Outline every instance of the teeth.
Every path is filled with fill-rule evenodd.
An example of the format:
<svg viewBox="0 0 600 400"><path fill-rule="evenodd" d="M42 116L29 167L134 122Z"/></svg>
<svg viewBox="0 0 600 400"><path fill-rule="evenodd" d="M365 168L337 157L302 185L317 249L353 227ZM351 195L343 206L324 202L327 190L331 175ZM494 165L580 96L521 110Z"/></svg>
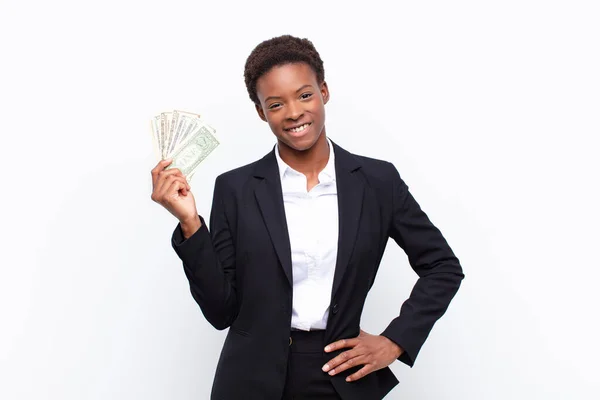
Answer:
<svg viewBox="0 0 600 400"><path fill-rule="evenodd" d="M307 124L305 124L296 128L289 129L290 131L295 132L295 133L300 132L307 128L309 126L308 122Z"/></svg>

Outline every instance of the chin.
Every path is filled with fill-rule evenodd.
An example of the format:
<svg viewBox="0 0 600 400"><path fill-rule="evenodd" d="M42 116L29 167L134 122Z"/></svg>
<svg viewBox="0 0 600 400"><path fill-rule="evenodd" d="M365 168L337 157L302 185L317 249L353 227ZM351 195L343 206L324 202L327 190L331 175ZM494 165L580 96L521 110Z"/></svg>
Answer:
<svg viewBox="0 0 600 400"><path fill-rule="evenodd" d="M284 143L284 144L293 149L297 151L306 151L310 149L318 142L319 136L315 137L295 137L289 138L291 137L280 138Z"/></svg>

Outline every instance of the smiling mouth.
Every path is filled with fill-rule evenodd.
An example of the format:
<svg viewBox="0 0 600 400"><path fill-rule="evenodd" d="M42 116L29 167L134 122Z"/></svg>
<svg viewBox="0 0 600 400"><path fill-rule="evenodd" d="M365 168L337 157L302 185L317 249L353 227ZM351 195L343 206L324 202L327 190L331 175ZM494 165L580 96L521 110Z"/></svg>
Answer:
<svg viewBox="0 0 600 400"><path fill-rule="evenodd" d="M299 133L303 131L309 127L313 123L306 123L304 124L293 128L283 129L288 132Z"/></svg>

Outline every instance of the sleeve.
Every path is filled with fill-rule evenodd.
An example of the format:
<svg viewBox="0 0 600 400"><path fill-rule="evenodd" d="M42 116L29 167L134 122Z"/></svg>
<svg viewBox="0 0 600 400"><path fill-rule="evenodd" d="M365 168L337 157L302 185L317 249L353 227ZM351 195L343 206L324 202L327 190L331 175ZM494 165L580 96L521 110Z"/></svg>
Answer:
<svg viewBox="0 0 600 400"><path fill-rule="evenodd" d="M226 203L223 179L220 177L216 179L210 221L210 233L203 218L199 217L203 225L189 238L185 239L179 223L172 234L172 246L183 263L183 268L190 285L191 294L199 306L207 320L216 328L221 330L230 326L237 314L236 282L235 277L235 248L233 240L233 235L226 210Z"/></svg>
<svg viewBox="0 0 600 400"><path fill-rule="evenodd" d="M458 289L464 276L461 265L439 230L432 223L411 194L395 167L393 167L393 185L392 216L388 234L406 252L410 265L419 277L409 297L402 305L399 316L392 320L382 334L403 348L405 352L399 357L400 361L412 367L419 352L435 323L446 311Z"/></svg>

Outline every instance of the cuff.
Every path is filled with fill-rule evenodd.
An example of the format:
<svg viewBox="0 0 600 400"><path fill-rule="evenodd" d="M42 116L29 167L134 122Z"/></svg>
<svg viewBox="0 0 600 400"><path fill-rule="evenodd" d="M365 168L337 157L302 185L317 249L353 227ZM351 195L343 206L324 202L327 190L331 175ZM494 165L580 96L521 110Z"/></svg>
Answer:
<svg viewBox="0 0 600 400"><path fill-rule="evenodd" d="M419 351L420 346L417 344L412 342L407 334L398 329L397 330L397 325L401 322L396 319L390 323L390 325L380 334L386 337L395 343L399 346L404 350L398 359L400 361L410 367L413 367L416 358Z"/></svg>
<svg viewBox="0 0 600 400"><path fill-rule="evenodd" d="M186 239L183 234L180 223L178 223L173 233L171 242L175 251L181 260L188 265L194 265L199 252L198 251L206 241L210 241L210 235L205 222L203 218L200 215L201 227L196 232Z"/></svg>

